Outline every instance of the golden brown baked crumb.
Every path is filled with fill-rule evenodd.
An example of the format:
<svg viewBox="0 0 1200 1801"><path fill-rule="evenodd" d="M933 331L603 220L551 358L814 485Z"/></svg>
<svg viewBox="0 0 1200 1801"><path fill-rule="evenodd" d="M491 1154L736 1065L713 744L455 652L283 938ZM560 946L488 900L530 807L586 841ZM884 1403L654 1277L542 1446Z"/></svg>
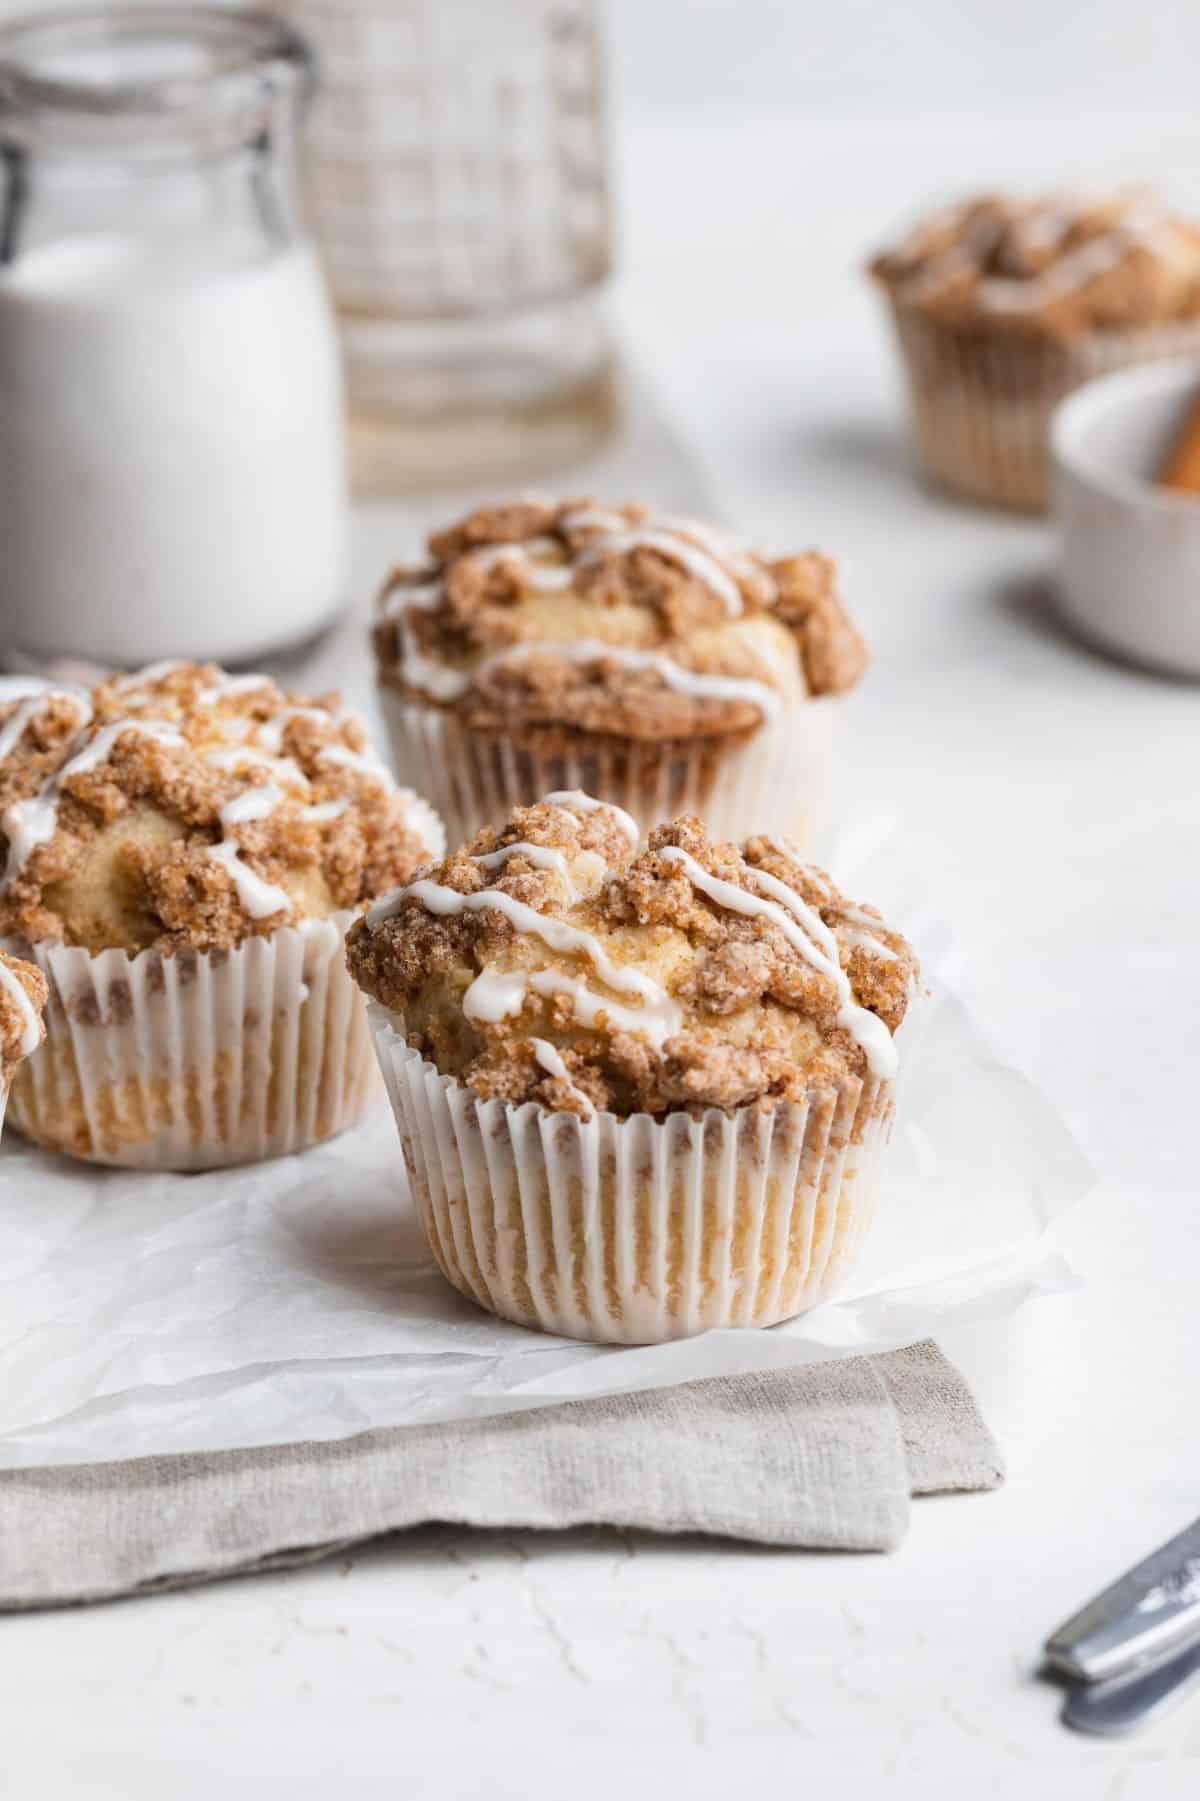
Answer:
<svg viewBox="0 0 1200 1801"><path fill-rule="evenodd" d="M429 538L427 565L394 569L380 596L375 642L381 680L413 700L453 708L457 717L479 731L663 740L753 733L770 712L817 694L842 692L859 680L866 651L837 594L834 564L816 553L771 562L701 522L653 515L645 505L606 506L593 500L517 503L480 510Z"/></svg>
<svg viewBox="0 0 1200 1801"><path fill-rule="evenodd" d="M268 678L228 677L214 665L173 664L104 682L90 692L54 690L33 682L24 696L0 700L0 847L6 859L0 886L0 934L24 940L60 939L91 949L213 950L234 946L248 937L355 906L406 877L441 849L438 824L425 804L397 789L371 752L361 720L340 707L339 697L284 694Z"/></svg>
<svg viewBox="0 0 1200 1801"><path fill-rule="evenodd" d="M1116 330L1200 318L1200 228L1170 215L1141 193L1123 193L1088 202L1067 198L1016 200L990 194L953 207L918 225L898 247L875 258L870 269L896 302L948 323L995 331L1068 337L1085 330Z"/></svg>
<svg viewBox="0 0 1200 1801"><path fill-rule="evenodd" d="M45 1035L42 1016L48 996L47 984L42 974L34 965L0 951L0 1081L6 1087L16 1064L32 1051Z"/></svg>
<svg viewBox="0 0 1200 1801"><path fill-rule="evenodd" d="M907 1008L918 970L912 950L871 910L852 906L825 875L765 836L741 846L711 843L694 817L658 827L639 851L619 810L570 795L516 810L501 831L489 827L410 888L377 904L348 934L348 966L366 992L398 1016L411 1046L481 1095L575 1111L607 1109L620 1115L770 1105L808 1093L811 1084L879 1070Z"/></svg>

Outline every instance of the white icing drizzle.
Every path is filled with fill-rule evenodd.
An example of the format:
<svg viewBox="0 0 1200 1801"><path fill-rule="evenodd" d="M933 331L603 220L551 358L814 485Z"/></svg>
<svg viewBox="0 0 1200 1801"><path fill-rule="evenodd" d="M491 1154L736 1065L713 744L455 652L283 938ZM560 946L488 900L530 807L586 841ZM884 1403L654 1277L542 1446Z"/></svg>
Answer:
<svg viewBox="0 0 1200 1801"><path fill-rule="evenodd" d="M622 533L629 529L629 521L615 511L601 507L580 507L572 510L564 519L563 523L569 529L595 529L609 534Z"/></svg>
<svg viewBox="0 0 1200 1801"><path fill-rule="evenodd" d="M602 1015L609 1028L644 1036L656 1051L661 1051L663 1044L680 1030L682 1023L682 1010L663 990L659 1000L636 1009L626 1007L598 994L579 978L555 970L536 970L527 975L528 986L541 996L548 998L560 993L570 995L576 1021L586 1027L593 1027Z"/></svg>
<svg viewBox="0 0 1200 1801"><path fill-rule="evenodd" d="M667 688L692 698L747 702L756 706L765 719L775 717L782 708L783 698L779 691L767 683L758 680L689 670L664 653L610 644L605 641L585 639L563 644L529 643L516 646L489 659L473 673L472 680L495 665L517 663L537 654L548 654L576 664L607 660L629 669L649 669L657 673Z"/></svg>
<svg viewBox="0 0 1200 1801"><path fill-rule="evenodd" d="M526 998L529 982L527 973L484 970L465 990L462 1002L464 1014L468 1019L481 1023L495 1024L520 1012Z"/></svg>
<svg viewBox="0 0 1200 1801"><path fill-rule="evenodd" d="M633 848L637 848L640 838L640 831L637 823L629 813L614 803L599 800L580 789L553 791L544 797L546 802L567 813L589 814L604 811L611 813Z"/></svg>
<svg viewBox="0 0 1200 1801"><path fill-rule="evenodd" d="M482 869L491 870L504 866L512 856L521 855L537 867L553 869L559 876L566 889L568 900L575 901L578 892L572 877L566 856L558 849L522 841L518 841L491 852L472 856L470 860Z"/></svg>
<svg viewBox="0 0 1200 1801"><path fill-rule="evenodd" d="M64 699L76 706L81 729L90 722L92 711L90 703L82 694L70 689L39 686L23 699L0 729L0 761L6 759L18 745L29 723L51 699Z"/></svg>
<svg viewBox="0 0 1200 1801"><path fill-rule="evenodd" d="M283 707L269 720L260 723L254 733L255 740L262 748L274 754L281 752L284 731L287 723L294 718L306 718L328 724L332 716L322 709L298 705Z"/></svg>
<svg viewBox="0 0 1200 1801"><path fill-rule="evenodd" d="M291 899L284 890L260 877L242 859L238 845L229 839L210 849L210 858L223 866L232 878L241 904L252 918L264 918L291 906ZM249 788L225 803L219 814L222 828L226 830L269 817L286 798L284 791L273 783Z"/></svg>
<svg viewBox="0 0 1200 1801"><path fill-rule="evenodd" d="M283 789L271 783L250 787L224 804L219 815L223 827L234 827L269 817L286 798Z"/></svg>
<svg viewBox="0 0 1200 1801"><path fill-rule="evenodd" d="M397 586L386 596L382 610L382 618L387 619L403 619L403 615L410 611L430 611L439 604L445 592L445 582L440 576L425 582Z"/></svg>
<svg viewBox="0 0 1200 1801"><path fill-rule="evenodd" d="M276 756L244 745L207 751L204 760L212 767L226 771L235 771L246 766L264 767L273 771L278 775L307 788L309 780L293 758Z"/></svg>
<svg viewBox="0 0 1200 1801"><path fill-rule="evenodd" d="M41 1042L43 1034L42 1022L38 1011L15 972L0 957L0 986L13 1002L22 1018L22 1035L18 1045L18 1054L22 1057L30 1055Z"/></svg>
<svg viewBox="0 0 1200 1801"><path fill-rule="evenodd" d="M261 689L274 686L270 677L256 674L232 675L222 673L215 683L199 691L197 701L202 704L212 704L223 698L232 698Z"/></svg>
<svg viewBox="0 0 1200 1801"><path fill-rule="evenodd" d="M657 1052L682 1026L682 1013L679 1005L663 992L658 1002L644 1002L640 1008L630 1008L596 992L581 979L561 971L545 969L521 972L483 971L465 991L462 1004L467 1018L483 1023L496 1023L519 1013L530 990L547 999L563 994L570 997L575 1021L590 1029L602 1018L608 1028L643 1036Z"/></svg>
<svg viewBox="0 0 1200 1801"><path fill-rule="evenodd" d="M366 777L388 787L393 786L390 773L378 757L372 752L355 752L340 744L329 744L321 747L317 753L319 759L352 769Z"/></svg>
<svg viewBox="0 0 1200 1801"><path fill-rule="evenodd" d="M650 1005L659 1006L668 998L663 987L640 971L614 963L595 935L553 917L544 915L499 889L486 889L466 895L424 877L397 889L373 904L366 914L368 925L376 925L394 914L406 898L413 898L438 917L469 911L495 910L505 915L518 933L535 936L557 953L584 955L592 964L602 982L621 993L635 994Z"/></svg>
<svg viewBox="0 0 1200 1801"><path fill-rule="evenodd" d="M693 542L707 551L716 560L725 564L736 576L739 582L750 587L762 604L769 605L777 598L778 590L773 577L754 560L744 542L704 522L681 516L665 516L657 521L658 526Z"/></svg>
<svg viewBox="0 0 1200 1801"><path fill-rule="evenodd" d="M126 732L133 732L166 745L183 745L186 741L173 727L158 721L118 720L103 727L45 783L37 796L10 804L0 818L0 826L8 840L8 857L0 889L14 879L36 847L52 837L57 825L58 801L63 783L75 776L89 772L109 756L118 739Z"/></svg>
<svg viewBox="0 0 1200 1801"><path fill-rule="evenodd" d="M659 852L663 859L680 865L694 886L721 907L745 916L766 918L809 963L835 985L841 1003L837 1019L864 1051L870 1072L880 1080L895 1075L897 1059L893 1038L884 1022L854 1001L848 978L841 967L836 939L817 912L796 892L763 869L749 867L748 874L762 893L753 894L735 884L712 875L681 848L670 846Z"/></svg>
<svg viewBox="0 0 1200 1801"><path fill-rule="evenodd" d="M883 961L896 961L896 954L876 935L883 927L881 921L861 908L841 903L839 909L842 917L837 921L837 929L847 943L860 947Z"/></svg>
<svg viewBox="0 0 1200 1801"><path fill-rule="evenodd" d="M536 592L561 592L571 587L574 571L569 563L540 563L534 560L534 554L553 555L561 549L555 540L545 537L533 537L523 542L492 545L468 552L471 562L484 571L499 564L514 563L519 566L523 578Z"/></svg>
<svg viewBox="0 0 1200 1801"><path fill-rule="evenodd" d="M224 867L232 878L241 904L249 916L256 919L268 917L291 906L290 898L285 891L261 878L241 860L237 845L230 841L225 841L209 849L209 857Z"/></svg>
<svg viewBox="0 0 1200 1801"><path fill-rule="evenodd" d="M113 685L118 691L125 692L155 683L187 667L187 663L180 659L165 659L146 666L138 670L121 675L114 679Z"/></svg>
<svg viewBox="0 0 1200 1801"><path fill-rule="evenodd" d="M838 930L843 942L852 947L860 948L880 961L896 961L896 956L894 952L868 931L854 926L842 926L839 921Z"/></svg>
<svg viewBox="0 0 1200 1801"><path fill-rule="evenodd" d="M572 1096L584 1106L587 1116L591 1116L595 1109L589 1097L575 1084L561 1054L554 1045L543 1039L534 1037L529 1040L539 1065L550 1075L564 1082Z"/></svg>
<svg viewBox="0 0 1200 1801"><path fill-rule="evenodd" d="M740 588L716 557L701 549L678 532L659 529L651 522L644 526L628 527L621 532L608 534L590 542L580 554L579 563L584 566L603 559L607 555L621 555L638 548L652 549L680 566L721 600L728 617L738 617L744 609Z"/></svg>
<svg viewBox="0 0 1200 1801"><path fill-rule="evenodd" d="M989 275L979 282L978 301L983 310L1012 313L1030 310L1057 296L1079 289L1091 280L1118 266L1133 248L1141 246L1170 262L1182 255L1180 242L1167 216L1142 197L1104 229L1034 275ZM979 273L1006 228L994 216L977 219L974 231L925 264L900 285L899 291L910 303L927 299L963 272ZM1007 228L1033 253L1056 251L1071 230L1090 210L1085 201L1060 200L1039 205L1023 217L1015 217ZM898 254L920 256L922 239L938 228L954 224L954 215L947 215L912 234Z"/></svg>
<svg viewBox="0 0 1200 1801"><path fill-rule="evenodd" d="M303 806L298 809L299 816L311 823L328 823L342 816L349 808L349 800L339 799Z"/></svg>
<svg viewBox="0 0 1200 1801"><path fill-rule="evenodd" d="M483 570L502 562L518 563L528 584L538 592L557 592L570 588L576 568L641 547L651 548L674 561L719 597L729 617L740 617L744 609L739 582L750 587L764 605L777 595L774 580L750 558L744 546L713 527L688 518L663 516L635 526L614 511L594 507L574 509L561 518L564 529L595 531L567 563L537 563L533 553L550 554L561 548L554 539L537 535L523 542L482 546L463 553ZM438 701L456 700L484 673L541 652L578 663L605 656L631 668L653 668L669 688L701 698L751 700L768 717L782 702L770 683L689 672L664 653L641 651L597 641L538 641L487 657L471 670L455 669L421 652L406 627L409 612L433 610L446 592L443 577L395 588L384 601L382 617L395 622L399 660L406 683Z"/></svg>

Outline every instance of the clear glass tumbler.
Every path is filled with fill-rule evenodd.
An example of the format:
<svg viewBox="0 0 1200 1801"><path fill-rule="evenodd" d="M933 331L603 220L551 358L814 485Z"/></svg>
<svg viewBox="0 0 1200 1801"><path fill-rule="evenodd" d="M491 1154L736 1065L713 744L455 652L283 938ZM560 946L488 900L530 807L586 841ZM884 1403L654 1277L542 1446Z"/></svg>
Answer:
<svg viewBox="0 0 1200 1801"><path fill-rule="evenodd" d="M316 255L301 228L295 203L295 143L312 85L312 58L300 34L280 20L221 7L156 5L45 13L0 28L0 653L18 667L65 656L119 665L179 656L245 662L313 635L330 620L345 596L346 468L340 360L333 315Z"/></svg>
<svg viewBox="0 0 1200 1801"><path fill-rule="evenodd" d="M324 77L305 156L311 204L336 299L346 360L355 479L368 492L529 474L569 459L603 436L614 422L616 382L601 292L611 267L610 215L601 52L593 0L286 0L287 9L316 43Z"/></svg>

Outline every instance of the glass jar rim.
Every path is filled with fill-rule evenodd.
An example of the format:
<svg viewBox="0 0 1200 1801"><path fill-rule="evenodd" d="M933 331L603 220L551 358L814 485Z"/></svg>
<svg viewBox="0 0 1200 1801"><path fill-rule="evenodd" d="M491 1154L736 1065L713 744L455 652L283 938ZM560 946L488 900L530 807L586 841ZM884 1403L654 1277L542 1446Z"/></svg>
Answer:
<svg viewBox="0 0 1200 1801"><path fill-rule="evenodd" d="M121 122L155 134L206 120L210 126L222 118L231 132L241 137L270 112L282 85L306 100L315 83L315 56L305 36L274 14L232 6L167 2L149 5L86 5L13 17L0 25L0 136L8 133L17 121L52 117L74 133Z"/></svg>

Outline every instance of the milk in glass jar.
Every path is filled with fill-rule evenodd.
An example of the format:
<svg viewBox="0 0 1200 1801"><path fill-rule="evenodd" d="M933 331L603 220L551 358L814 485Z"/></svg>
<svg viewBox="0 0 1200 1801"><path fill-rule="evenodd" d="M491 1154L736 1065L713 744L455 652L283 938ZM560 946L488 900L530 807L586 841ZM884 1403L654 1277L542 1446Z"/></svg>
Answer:
<svg viewBox="0 0 1200 1801"><path fill-rule="evenodd" d="M299 227L293 196L294 145L314 77L305 40L268 16L200 6L137 6L43 14L0 29L0 653L12 664L69 656L117 666L171 657L245 661L314 635L337 612L342 591L346 512L340 373L331 313L314 253Z"/></svg>

